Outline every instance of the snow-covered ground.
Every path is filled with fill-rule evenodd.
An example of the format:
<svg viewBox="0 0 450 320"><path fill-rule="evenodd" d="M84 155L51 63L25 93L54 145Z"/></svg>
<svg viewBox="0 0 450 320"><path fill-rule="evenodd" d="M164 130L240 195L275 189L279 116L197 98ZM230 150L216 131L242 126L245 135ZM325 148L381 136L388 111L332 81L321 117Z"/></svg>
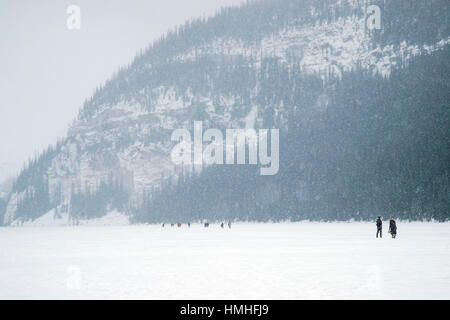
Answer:
<svg viewBox="0 0 450 320"><path fill-rule="evenodd" d="M231 229L222 229L216 224L207 229L199 225L178 227L144 226L94 226L29 228L23 227L0 228L0 299L24 298L55 299L77 298L215 299L432 299L450 299L450 223L398 223L398 239L389 238L386 222L384 239L375 239L375 223L314 223L306 222L274 224L234 224Z"/></svg>
<svg viewBox="0 0 450 320"><path fill-rule="evenodd" d="M20 226L25 227L51 227L79 225L100 226L120 226L129 225L129 220L128 216L116 211L112 211L103 216L99 218L74 220L69 218L69 214L64 212L59 214L60 215L55 215L55 209L50 210L50 211L38 218L33 221L29 220L24 222L21 222L17 220L12 223L11 226L16 227Z"/></svg>

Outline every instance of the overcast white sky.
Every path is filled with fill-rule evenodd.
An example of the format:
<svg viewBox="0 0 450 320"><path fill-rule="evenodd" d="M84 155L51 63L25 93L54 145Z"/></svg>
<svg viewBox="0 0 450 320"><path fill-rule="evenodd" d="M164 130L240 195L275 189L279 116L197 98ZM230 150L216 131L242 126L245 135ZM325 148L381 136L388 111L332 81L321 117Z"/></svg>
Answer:
<svg viewBox="0 0 450 320"><path fill-rule="evenodd" d="M76 115L85 98L89 97L96 86L102 83L120 67L131 61L138 50L146 46L169 29L182 23L189 18L212 14L221 7L239 4L244 0L42 0L0 0L0 181L16 173L30 157L50 144L55 143L58 136L64 136L69 125ZM77 4L81 9L81 30L68 30L66 26L68 5Z"/></svg>

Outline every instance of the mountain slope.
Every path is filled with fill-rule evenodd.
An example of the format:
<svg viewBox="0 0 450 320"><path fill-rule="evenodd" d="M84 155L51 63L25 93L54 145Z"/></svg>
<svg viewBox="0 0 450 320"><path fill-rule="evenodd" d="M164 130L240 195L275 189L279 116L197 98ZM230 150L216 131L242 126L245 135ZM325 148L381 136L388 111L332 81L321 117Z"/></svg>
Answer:
<svg viewBox="0 0 450 320"><path fill-rule="evenodd" d="M213 18L192 21L167 34L136 57L132 64L122 69L87 101L69 130L66 138L29 163L16 180L4 211L4 224L38 218L55 207L55 214L68 213L75 219L98 217L112 209L131 212L133 208L141 208L148 197L166 184L167 177L179 175L181 171L169 160L171 131L178 128L192 128L193 120L202 120L206 127L221 128L244 128L248 114L257 109L255 128L278 128L287 133L299 124L292 123L292 115L297 113L303 129L310 131L323 125L322 114L332 103L332 88L353 84L345 81L347 74L364 73L364 79L390 77L394 69L406 69L414 57L436 53L449 47L448 1L358 1L354 0L282 1L267 0L248 3L238 8L225 9ZM383 22L381 30L366 30L366 5L374 3L381 7ZM305 140L304 154L314 154L314 145ZM344 150L335 150L336 157L353 151L349 144ZM341 89L340 94L356 96L356 91ZM280 160L291 161L295 153L289 152ZM359 209L353 208L353 212L343 214L346 218L355 216ZM365 90L380 83L367 80ZM355 121L364 120L365 114L355 113ZM320 217L322 209L312 209L311 213ZM361 177L355 176L349 183L357 184ZM381 98L377 101L382 104L390 102ZM343 119L336 119L343 126L347 125ZM369 148L379 141L370 141ZM449 101L442 96L445 107ZM270 209L264 219L270 218ZM298 86L304 91L298 94Z"/></svg>
<svg viewBox="0 0 450 320"><path fill-rule="evenodd" d="M168 181L161 189L148 195L142 206L135 210L135 219L140 222L191 221L206 219L210 221L239 220L279 221L288 220L370 220L379 215L393 215L400 219L445 221L449 219L450 197L449 181L450 143L450 111L447 104L450 99L450 46L431 55L416 57L406 68L394 70L390 78L375 77L363 70L345 72L341 80L321 88L321 78L316 76L303 77L293 76L288 79L279 79L274 72L266 75L268 84L295 89L290 96L284 96L283 105L288 111L288 130L281 133L280 141L280 169L276 176L261 176L257 167L210 166L199 175L185 174L173 182ZM268 97L272 93L266 90Z"/></svg>

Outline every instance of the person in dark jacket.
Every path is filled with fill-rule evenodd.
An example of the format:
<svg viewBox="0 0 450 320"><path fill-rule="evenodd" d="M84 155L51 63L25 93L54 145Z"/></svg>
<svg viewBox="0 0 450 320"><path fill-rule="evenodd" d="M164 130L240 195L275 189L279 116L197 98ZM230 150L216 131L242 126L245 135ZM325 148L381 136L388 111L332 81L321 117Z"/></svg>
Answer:
<svg viewBox="0 0 450 320"><path fill-rule="evenodd" d="M393 238L395 239L396 238L397 230L396 223L394 217L391 217L389 228L389 233L391 233L392 237Z"/></svg>
<svg viewBox="0 0 450 320"><path fill-rule="evenodd" d="M377 231L376 236L378 239L378 233L380 236L381 239L382 237L382 217L380 216L378 216L378 219L376 221Z"/></svg>

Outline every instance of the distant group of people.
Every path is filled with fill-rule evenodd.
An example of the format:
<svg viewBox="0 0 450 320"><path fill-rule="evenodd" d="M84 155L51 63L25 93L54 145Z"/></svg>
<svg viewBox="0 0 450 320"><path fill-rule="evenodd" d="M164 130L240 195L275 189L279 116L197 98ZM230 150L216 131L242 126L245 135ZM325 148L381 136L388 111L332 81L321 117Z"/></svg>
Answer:
<svg viewBox="0 0 450 320"><path fill-rule="evenodd" d="M397 229L396 222L394 218L395 217L391 217L389 224L389 232L394 240L396 237L397 233ZM377 230L376 237L377 239L379 235L381 239L382 237L382 216L378 216L378 218L376 221Z"/></svg>
<svg viewBox="0 0 450 320"><path fill-rule="evenodd" d="M182 223L177 223L177 227L181 227L182 225ZM176 225L172 223L171 222L170 226L173 227ZM190 223L189 222L187 223L188 227L190 227ZM163 222L162 227L165 227L165 223L164 224Z"/></svg>
<svg viewBox="0 0 450 320"><path fill-rule="evenodd" d="M389 232L394 240L396 237L397 233L397 229L396 222L394 217L391 217L390 221L389 222ZM378 237L382 238L382 224L383 224L382 220L382 216L378 216L376 223L377 228L376 237L377 239ZM204 227L207 228L210 226L209 222L204 222ZM223 229L225 225L225 222L221 222L220 227ZM227 225L231 230L231 221L228 221ZM182 223L177 223L177 226L180 227L182 226ZM187 223L188 227L192 226L190 222ZM163 223L161 227L165 227L165 223ZM171 227L174 227L175 223L174 225L172 222Z"/></svg>
<svg viewBox="0 0 450 320"><path fill-rule="evenodd" d="M205 228L208 228L210 224L208 223L210 222L205 222L204 225ZM227 225L231 230L231 221L228 221ZM224 228L225 224L223 221L220 225L222 229ZM177 227L181 227L182 225L182 223L177 223ZM189 221L187 224L188 228L189 226L190 228L191 224ZM175 224L171 223L170 226L173 227L174 227ZM162 227L165 227L165 223L162 223Z"/></svg>
<svg viewBox="0 0 450 320"><path fill-rule="evenodd" d="M227 225L228 225L229 228L231 228L231 221L229 221ZM223 230L224 226L224 222L221 223L221 227Z"/></svg>

